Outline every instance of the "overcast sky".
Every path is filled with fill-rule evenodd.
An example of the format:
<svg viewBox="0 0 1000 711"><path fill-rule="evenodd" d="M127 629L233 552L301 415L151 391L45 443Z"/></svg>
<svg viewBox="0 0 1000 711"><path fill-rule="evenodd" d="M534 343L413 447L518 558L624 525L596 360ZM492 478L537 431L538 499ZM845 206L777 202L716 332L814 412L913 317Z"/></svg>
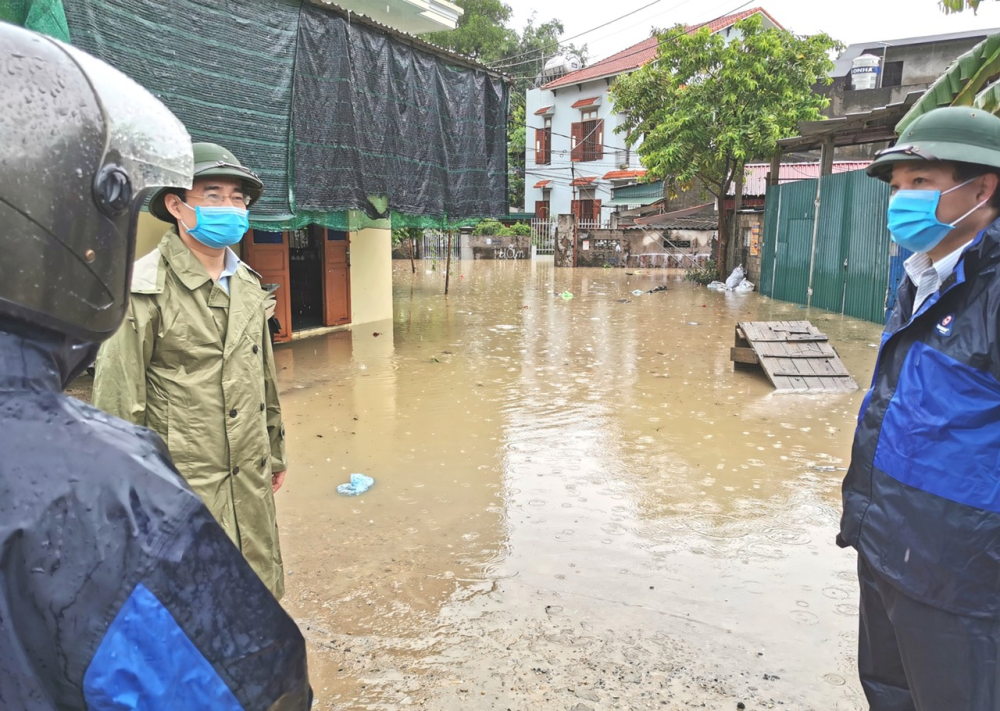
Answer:
<svg viewBox="0 0 1000 711"><path fill-rule="evenodd" d="M1000 27L1000 1L985 0L977 15L967 12L956 15L943 15L936 0L836 0L832 2L820 2L816 0L756 0L745 8L761 6L787 29L800 34L826 33L846 44ZM538 22L558 17L565 25L565 38L588 32L570 42L588 45L590 64L647 38L652 27L669 27L678 23L691 24L711 20L740 6L743 0L660 0L644 10L592 32L587 31L619 16L648 4L653 0L622 0L615 2L599 0L505 0L514 10L514 24L520 29L533 11L537 10Z"/></svg>

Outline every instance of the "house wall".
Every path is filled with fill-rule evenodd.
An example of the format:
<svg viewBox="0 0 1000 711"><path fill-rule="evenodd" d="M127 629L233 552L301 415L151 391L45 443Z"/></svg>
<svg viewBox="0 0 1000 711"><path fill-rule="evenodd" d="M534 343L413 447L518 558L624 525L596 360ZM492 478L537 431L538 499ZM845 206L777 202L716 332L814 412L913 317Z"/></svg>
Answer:
<svg viewBox="0 0 1000 711"><path fill-rule="evenodd" d="M735 248L739 263L742 263L747 273L747 278L755 284L759 284L761 271L761 263L763 248L763 213L738 213L737 218L737 244Z"/></svg>
<svg viewBox="0 0 1000 711"><path fill-rule="evenodd" d="M601 179L607 172L624 168L638 169L642 167L636 152L641 142L631 148L628 162L617 159L616 153L626 151L624 135L616 133L615 129L622 124L624 116L615 112L609 94L609 89L615 77L609 77L559 87L553 90L538 88L528 90L526 96L526 142L525 211L532 212L536 202L544 200L543 189L532 187L540 180L551 180L549 187L550 217L570 213L574 190L569 184L574 177L597 176L595 199L602 201L601 221L606 222L614 208L606 204L611 200L611 183ZM570 158L571 138L571 124L581 121L581 110L570 108L577 100L601 96L601 104L598 108L598 118L604 120L604 156L600 161L572 162ZM551 159L548 165L535 164L535 129L544 127L544 117L534 115L536 110L553 105ZM731 26L718 31L727 43L742 36L741 32ZM775 26L767 16L762 16L764 29Z"/></svg>
<svg viewBox="0 0 1000 711"><path fill-rule="evenodd" d="M391 230L385 229L367 228L351 234L350 263L352 326L392 318L393 314L392 293L392 255Z"/></svg>
<svg viewBox="0 0 1000 711"><path fill-rule="evenodd" d="M610 81L602 79L552 90L532 89L527 92L526 103L527 124L526 149L525 210L533 211L535 203L544 199L542 189L533 187L539 180L550 179L550 215L570 214L574 190L569 184L574 177L596 176L595 199L602 201L601 220L606 220L612 209L607 203L611 198L611 183L600 179L610 171L620 169L623 163L616 160L616 151L625 152L624 136L615 133L615 129L622 123L623 116L614 111L608 92ZM599 161L571 162L571 125L581 120L581 110L570 108L578 100L601 96L601 105L597 107L598 118L604 120L604 157ZM547 106L553 106L551 163L546 165L536 165L535 128L543 128L545 118L535 115L535 111ZM633 169L641 167L633 149L628 166Z"/></svg>

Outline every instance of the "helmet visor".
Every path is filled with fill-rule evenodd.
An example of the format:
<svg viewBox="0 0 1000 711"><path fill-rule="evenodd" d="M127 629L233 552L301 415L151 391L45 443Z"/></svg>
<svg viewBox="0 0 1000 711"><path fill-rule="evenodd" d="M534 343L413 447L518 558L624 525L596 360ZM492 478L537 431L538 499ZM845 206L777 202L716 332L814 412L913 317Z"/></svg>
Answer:
<svg viewBox="0 0 1000 711"><path fill-rule="evenodd" d="M59 43L85 73L100 101L106 123L108 142L105 148L105 156L117 154L117 163L127 172L132 185L133 195L139 196L149 189L160 187L190 188L192 182L193 162L191 139L184 125L161 103L149 92L123 73L103 62L69 45Z"/></svg>

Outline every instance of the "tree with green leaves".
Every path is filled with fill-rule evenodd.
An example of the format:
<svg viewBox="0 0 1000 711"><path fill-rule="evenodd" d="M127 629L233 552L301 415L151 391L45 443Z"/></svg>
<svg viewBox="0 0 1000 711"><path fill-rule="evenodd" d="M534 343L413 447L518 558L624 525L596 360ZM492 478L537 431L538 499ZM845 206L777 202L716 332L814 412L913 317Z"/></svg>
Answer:
<svg viewBox="0 0 1000 711"><path fill-rule="evenodd" d="M939 0L939 5L945 14L959 13L967 10L971 10L975 13L984 0Z"/></svg>
<svg viewBox="0 0 1000 711"><path fill-rule="evenodd" d="M493 64L514 52L518 41L517 33L508 26L513 13L512 8L500 0L457 0L456 4L465 10L455 30L430 33L423 36L427 40L437 45L476 59L486 64Z"/></svg>
<svg viewBox="0 0 1000 711"><path fill-rule="evenodd" d="M624 133L629 147L639 144L638 152L650 180L664 180L672 193L693 189L707 190L716 200L719 218L719 265L724 271L728 254L724 204L727 193L749 161L771 159L779 139L796 135L799 121L818 120L829 100L812 91L816 83L828 83L832 64L828 53L841 46L825 34L801 38L781 29L763 27L759 14L737 23L731 41L705 27L689 35L681 25L659 34L660 42L657 58L636 72L620 77L611 88L615 109L627 117L617 131Z"/></svg>

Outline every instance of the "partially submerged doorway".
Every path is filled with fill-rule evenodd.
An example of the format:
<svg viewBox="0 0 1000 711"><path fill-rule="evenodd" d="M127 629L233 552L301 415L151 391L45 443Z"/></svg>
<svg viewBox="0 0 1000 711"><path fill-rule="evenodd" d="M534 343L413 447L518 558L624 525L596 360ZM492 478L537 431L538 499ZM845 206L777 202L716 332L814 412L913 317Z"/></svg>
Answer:
<svg viewBox="0 0 1000 711"><path fill-rule="evenodd" d="M350 252L350 238L348 232L331 230L315 225L310 225L305 229L281 232L250 230L242 243L242 257L249 266L261 274L263 284L278 284L276 315L281 324L281 331L275 335L275 342L289 341L293 332L323 326L345 325L351 323Z"/></svg>
<svg viewBox="0 0 1000 711"><path fill-rule="evenodd" d="M324 229L313 224L304 229L295 230L289 233L289 252L291 312L293 330L299 331L324 325L323 314L323 263L321 254Z"/></svg>

